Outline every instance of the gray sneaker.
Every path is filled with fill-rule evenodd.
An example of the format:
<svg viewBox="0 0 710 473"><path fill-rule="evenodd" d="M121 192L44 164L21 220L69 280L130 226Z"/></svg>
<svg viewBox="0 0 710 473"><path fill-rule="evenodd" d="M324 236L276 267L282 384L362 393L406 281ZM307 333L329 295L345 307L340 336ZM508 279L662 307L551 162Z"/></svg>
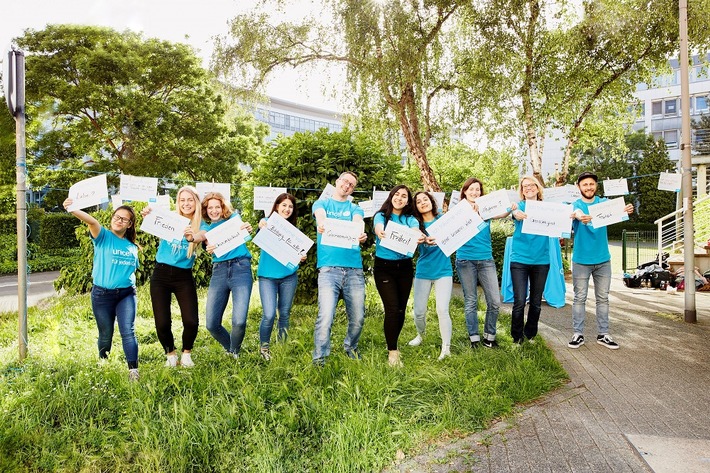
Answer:
<svg viewBox="0 0 710 473"><path fill-rule="evenodd" d="M360 360L361 356L358 349L357 348L353 348L351 349L346 349L345 352L348 357L355 360Z"/></svg>
<svg viewBox="0 0 710 473"><path fill-rule="evenodd" d="M139 372L137 368L132 368L134 369L129 369L128 378L130 382L137 382L139 379Z"/></svg>
<svg viewBox="0 0 710 473"><path fill-rule="evenodd" d="M572 339L568 344L568 347L571 348L575 349L580 347L581 346L585 343L584 336L580 334L575 334Z"/></svg>

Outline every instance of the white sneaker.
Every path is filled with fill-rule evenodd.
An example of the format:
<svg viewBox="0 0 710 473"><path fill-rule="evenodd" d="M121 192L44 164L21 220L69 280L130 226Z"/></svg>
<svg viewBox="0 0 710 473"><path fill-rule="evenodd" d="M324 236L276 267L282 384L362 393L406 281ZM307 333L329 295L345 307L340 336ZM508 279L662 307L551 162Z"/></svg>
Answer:
<svg viewBox="0 0 710 473"><path fill-rule="evenodd" d="M403 367L403 364L400 358L400 354L398 350L391 350L393 351L389 351L388 362L390 367L395 367L399 368Z"/></svg>
<svg viewBox="0 0 710 473"><path fill-rule="evenodd" d="M168 354L166 358L165 367L176 367L177 365L178 358L176 354L171 354L173 355Z"/></svg>
<svg viewBox="0 0 710 473"><path fill-rule="evenodd" d="M129 372L128 377L130 382L137 382L139 379L139 372L137 368L133 368L135 369L129 369Z"/></svg>
<svg viewBox="0 0 710 473"><path fill-rule="evenodd" d="M423 340L421 334L416 334L418 335L407 344L410 346L419 346L422 342Z"/></svg>
<svg viewBox="0 0 710 473"><path fill-rule="evenodd" d="M438 358L439 361L443 360L447 357L451 356L450 351L450 346L448 345L442 345L442 348L441 353Z"/></svg>
<svg viewBox="0 0 710 473"><path fill-rule="evenodd" d="M183 352L181 358L181 363L180 361L181 366L188 368L194 367L195 364L191 358L191 353Z"/></svg>

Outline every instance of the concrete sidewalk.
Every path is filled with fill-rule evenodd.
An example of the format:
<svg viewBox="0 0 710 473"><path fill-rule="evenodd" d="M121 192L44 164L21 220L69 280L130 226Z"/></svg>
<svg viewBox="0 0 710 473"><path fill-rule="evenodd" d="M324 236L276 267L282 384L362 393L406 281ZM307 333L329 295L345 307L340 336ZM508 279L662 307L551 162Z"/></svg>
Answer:
<svg viewBox="0 0 710 473"><path fill-rule="evenodd" d="M392 467L391 471L410 472L570 472L710 472L710 293L696 293L697 324L693 325L655 315L661 313L683 315L684 295L646 289L627 289L619 279L613 279L610 300L610 333L621 346L620 350L611 350L596 343L596 323L593 300L587 303L586 345L574 350L566 346L572 334L571 321L572 287L567 284L567 305L559 310L543 305L540 333L570 376L570 382L507 419L497 422L484 432L444 445L438 445L429 452Z"/></svg>

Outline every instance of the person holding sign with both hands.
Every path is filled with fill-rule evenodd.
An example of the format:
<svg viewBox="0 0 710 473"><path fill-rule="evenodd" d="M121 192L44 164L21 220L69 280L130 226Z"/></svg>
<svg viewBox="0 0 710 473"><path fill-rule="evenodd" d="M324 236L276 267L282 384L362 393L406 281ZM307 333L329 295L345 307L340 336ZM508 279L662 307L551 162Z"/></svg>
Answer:
<svg viewBox="0 0 710 473"><path fill-rule="evenodd" d="M384 331L388 352L388 361L390 366L397 367L402 366L398 345L398 338L403 327L407 303L412 287L414 274L412 260L412 254L403 254L386 247L387 238L397 238L396 231L391 231L388 225L396 224L415 229L419 229L419 223L412 214L412 198L411 191L405 185L398 185L392 189L380 209L374 216L373 222L376 239L376 245L374 265L374 280L384 306ZM416 244L424 242L425 237L423 233L418 232L418 236L412 243L416 249Z"/></svg>

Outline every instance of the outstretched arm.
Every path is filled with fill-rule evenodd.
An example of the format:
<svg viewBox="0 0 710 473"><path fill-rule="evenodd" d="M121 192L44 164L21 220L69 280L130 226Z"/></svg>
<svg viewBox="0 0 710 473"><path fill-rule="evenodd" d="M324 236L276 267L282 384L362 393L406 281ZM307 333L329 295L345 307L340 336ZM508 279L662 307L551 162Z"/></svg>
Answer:
<svg viewBox="0 0 710 473"><path fill-rule="evenodd" d="M91 234L93 238L97 238L101 230L101 226L97 219L82 210L76 210L69 212L88 225ZM73 202L72 198L67 198L63 203L64 208L67 209Z"/></svg>

